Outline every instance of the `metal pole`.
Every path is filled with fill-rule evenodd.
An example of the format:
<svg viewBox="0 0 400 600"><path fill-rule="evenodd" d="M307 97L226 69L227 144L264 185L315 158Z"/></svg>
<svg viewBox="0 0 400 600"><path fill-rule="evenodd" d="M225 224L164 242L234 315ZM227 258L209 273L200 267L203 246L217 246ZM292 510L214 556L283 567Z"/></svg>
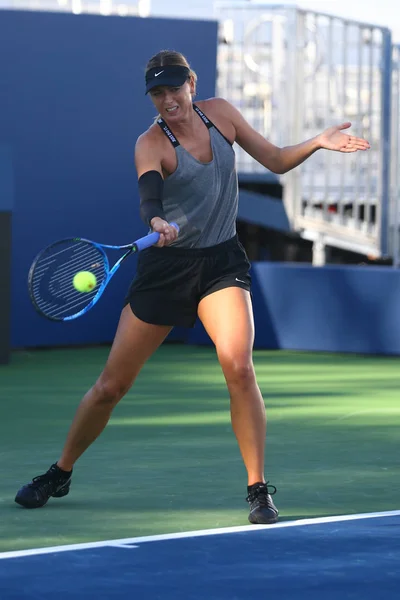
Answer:
<svg viewBox="0 0 400 600"><path fill-rule="evenodd" d="M312 248L312 266L325 266L326 262L326 247L324 238L325 236L319 232L318 237L314 242Z"/></svg>
<svg viewBox="0 0 400 600"><path fill-rule="evenodd" d="M386 29L383 33L382 64L382 78L381 82L382 98L381 144L382 142L381 161L381 183L380 214L380 246L381 256L388 256L388 251L389 204L390 200L390 170L391 146L390 142L391 138L390 132L391 126L391 100L392 66L392 53L391 32Z"/></svg>

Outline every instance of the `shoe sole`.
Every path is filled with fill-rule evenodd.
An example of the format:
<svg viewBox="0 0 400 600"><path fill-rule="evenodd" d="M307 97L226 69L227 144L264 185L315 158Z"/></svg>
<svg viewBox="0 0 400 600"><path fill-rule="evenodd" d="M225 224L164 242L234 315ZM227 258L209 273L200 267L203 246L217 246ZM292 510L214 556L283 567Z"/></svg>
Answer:
<svg viewBox="0 0 400 600"><path fill-rule="evenodd" d="M266 521L266 520L261 521L256 519L256 518L251 519L251 515L249 515L248 520L251 524L259 525L263 525L265 524L270 525L268 524L273 524L277 523L279 517L278 513L276 516Z"/></svg>

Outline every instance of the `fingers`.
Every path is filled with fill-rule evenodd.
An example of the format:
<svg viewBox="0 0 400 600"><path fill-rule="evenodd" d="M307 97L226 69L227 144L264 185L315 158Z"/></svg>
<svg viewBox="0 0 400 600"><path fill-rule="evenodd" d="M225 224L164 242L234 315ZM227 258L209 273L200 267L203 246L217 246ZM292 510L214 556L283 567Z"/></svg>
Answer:
<svg viewBox="0 0 400 600"><path fill-rule="evenodd" d="M368 141L364 139L353 136L349 136L345 145L341 149L342 152L349 152L364 151L370 149L370 145Z"/></svg>
<svg viewBox="0 0 400 600"><path fill-rule="evenodd" d="M345 147L341 149L340 148L340 152L349 153L353 153L359 151L365 151L369 149L367 148L363 148L349 147Z"/></svg>
<svg viewBox="0 0 400 600"><path fill-rule="evenodd" d="M154 245L157 247L163 247L165 244L165 239L164 234L161 233L158 242Z"/></svg>
<svg viewBox="0 0 400 600"><path fill-rule="evenodd" d="M345 129L350 128L352 124L350 123L352 122L346 122L342 124L337 127L338 130L342 130Z"/></svg>
<svg viewBox="0 0 400 600"><path fill-rule="evenodd" d="M351 136L349 138L349 145L350 145L358 149L366 149L370 148L370 145L368 141L362 138Z"/></svg>
<svg viewBox="0 0 400 600"><path fill-rule="evenodd" d="M177 239L178 233L176 229L171 225L170 225L165 221L160 221L154 224L153 230L159 233L160 237L156 245L157 247L161 247L166 246L170 244Z"/></svg>
<svg viewBox="0 0 400 600"><path fill-rule="evenodd" d="M166 225L164 229L164 245L168 245L172 243L177 238L178 234L177 230L171 225L167 224Z"/></svg>

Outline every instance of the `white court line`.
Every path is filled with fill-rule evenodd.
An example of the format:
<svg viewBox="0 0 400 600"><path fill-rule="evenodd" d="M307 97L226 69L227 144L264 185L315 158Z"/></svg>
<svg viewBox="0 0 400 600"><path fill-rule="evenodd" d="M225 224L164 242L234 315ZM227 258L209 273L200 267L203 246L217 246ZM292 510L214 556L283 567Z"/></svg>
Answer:
<svg viewBox="0 0 400 600"><path fill-rule="evenodd" d="M122 543L118 542L113 542L115 543L109 543L108 542L107 547L113 547L129 549L135 548L139 548L139 546L138 545Z"/></svg>
<svg viewBox="0 0 400 600"><path fill-rule="evenodd" d="M381 518L395 516L400 516L400 510L391 511L326 517L314 518L280 522L272 525L259 525L239 526L186 532L182 532L113 540L66 545L43 548L4 552L0 553L0 559L5 559L79 550L109 547L134 548L136 544L151 542L163 541L225 534L247 532L256 532L262 530L268 530L292 527L360 520L365 519Z"/></svg>

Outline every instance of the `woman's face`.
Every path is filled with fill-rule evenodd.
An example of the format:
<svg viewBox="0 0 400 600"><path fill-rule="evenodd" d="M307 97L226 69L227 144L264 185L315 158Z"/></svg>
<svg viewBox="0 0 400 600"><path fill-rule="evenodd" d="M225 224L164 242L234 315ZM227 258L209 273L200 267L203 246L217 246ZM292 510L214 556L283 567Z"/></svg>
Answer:
<svg viewBox="0 0 400 600"><path fill-rule="evenodd" d="M187 115L192 110L193 96L195 91L193 79L191 77L190 81L185 82L182 86L178 87L161 86L153 88L149 93L157 111L161 117L169 121L176 121L181 119Z"/></svg>

